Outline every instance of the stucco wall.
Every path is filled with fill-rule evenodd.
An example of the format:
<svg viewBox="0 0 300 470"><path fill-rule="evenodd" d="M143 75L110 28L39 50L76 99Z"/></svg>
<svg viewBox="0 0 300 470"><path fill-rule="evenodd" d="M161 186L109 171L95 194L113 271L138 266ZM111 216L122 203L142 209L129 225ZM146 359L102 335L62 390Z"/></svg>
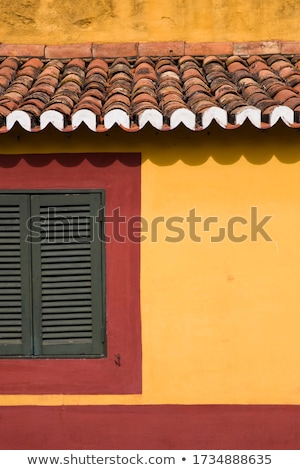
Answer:
<svg viewBox="0 0 300 470"><path fill-rule="evenodd" d="M143 234L145 239L141 244L141 311L142 333L142 394L128 395L23 395L20 389L17 395L1 395L0 405L19 404L81 405L94 404L299 404L299 377L297 371L300 355L298 336L299 324L299 290L298 285L300 265L298 245L300 225L298 214L300 205L299 178L299 132L279 124L272 129L263 132L246 125L235 131L222 130L216 125L204 132L194 133L183 128L173 132L161 133L148 129L132 134L116 129L104 134L94 134L83 128L66 135L50 129L33 135L16 129L1 137L1 153L11 153L142 152L141 214L145 221ZM243 217L246 222L234 224L234 237L247 236L243 242L228 239L228 234L218 243L210 241L212 236L217 236L219 227L227 227L228 221L235 216ZM263 226L272 241L267 241L259 232L251 236L251 207L257 207L257 224L267 216L272 216ZM0 180L5 181L6 174L22 174L14 160L9 164L0 167ZM192 209L201 220L195 226L195 233L202 240L193 240L187 219ZM204 232L204 218L218 216L219 221L211 225L209 231ZM179 242L174 227L180 227L184 236ZM166 221L174 216L183 218L174 220L171 230ZM31 179L38 175L40 170L33 169ZM156 224L157 216L165 219Z"/></svg>
<svg viewBox="0 0 300 470"><path fill-rule="evenodd" d="M39 43L56 44L92 41L97 42L144 41L167 41L174 40L203 41L246 41L278 39L283 40L298 40L300 6L298 0L263 2L259 0L251 0L247 2L240 0L204 0L196 2L192 0L162 0L159 4L146 0L132 0L128 1L114 0L105 1L93 0L77 2L66 0L59 2L52 0L3 0L0 5L0 41L10 43Z"/></svg>

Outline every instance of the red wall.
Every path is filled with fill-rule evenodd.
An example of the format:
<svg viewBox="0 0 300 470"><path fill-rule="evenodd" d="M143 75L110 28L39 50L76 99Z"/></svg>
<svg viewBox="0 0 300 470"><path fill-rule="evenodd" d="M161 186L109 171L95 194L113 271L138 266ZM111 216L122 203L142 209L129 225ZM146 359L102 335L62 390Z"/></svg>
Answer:
<svg viewBox="0 0 300 470"><path fill-rule="evenodd" d="M154 406L80 406L58 407L8 407L0 409L0 449L95 449L115 449L119 450L134 449L294 449L300 449L300 406L225 406L201 406L197 405L185 406L172 405Z"/></svg>

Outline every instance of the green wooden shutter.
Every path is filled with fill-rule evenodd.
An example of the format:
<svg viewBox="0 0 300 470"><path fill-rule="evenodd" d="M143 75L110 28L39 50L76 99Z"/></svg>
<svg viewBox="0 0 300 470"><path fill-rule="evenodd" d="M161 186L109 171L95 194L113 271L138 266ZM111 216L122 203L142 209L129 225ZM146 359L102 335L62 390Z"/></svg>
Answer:
<svg viewBox="0 0 300 470"><path fill-rule="evenodd" d="M39 229L41 238L40 242L32 245L34 342L34 354L40 356L46 356L103 355L105 335L103 271L103 243L99 236L99 212L102 206L103 193L77 194L61 194L31 195L32 214L40 220Z"/></svg>
<svg viewBox="0 0 300 470"><path fill-rule="evenodd" d="M25 195L7 195L2 194L0 197L0 355L28 355L32 354L31 334L31 325L30 266L30 246L27 239L27 222L30 216L29 203L29 197Z"/></svg>

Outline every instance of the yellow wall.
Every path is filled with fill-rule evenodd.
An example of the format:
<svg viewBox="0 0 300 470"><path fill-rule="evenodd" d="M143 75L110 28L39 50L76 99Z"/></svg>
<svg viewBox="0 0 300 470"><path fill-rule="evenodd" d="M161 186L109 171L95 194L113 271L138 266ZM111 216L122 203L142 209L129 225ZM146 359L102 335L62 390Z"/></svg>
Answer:
<svg viewBox="0 0 300 470"><path fill-rule="evenodd" d="M1 0L0 5L0 42L13 43L42 43L52 44L94 42L155 41L183 40L192 41L249 41L277 39L282 40L299 40L299 25L300 5L297 0L275 0L271 1L251 0L246 2L242 0L163 0L158 3L148 0L90 0L77 2L73 0L63 0L59 2L52 0Z"/></svg>
<svg viewBox="0 0 300 470"><path fill-rule="evenodd" d="M222 130L217 125L204 132L196 133L183 129L162 133L149 129L131 134L116 128L106 134L94 134L84 129L68 134L47 130L35 135L16 130L0 136L2 153L111 152L141 151L143 159L142 170L142 215L150 223L156 217L187 216L190 209L195 208L198 217L218 216L222 226L234 215L243 216L248 220L251 205L258 207L258 220L269 214L273 217L264 227L273 240L269 243L259 236L257 242L249 240L242 243L234 243L227 239L219 243L210 243L210 233L204 233L199 222L196 233L202 236L202 243L189 240L186 222L183 226L187 236L179 243L167 243L164 239L166 235L175 236L164 228L163 224L158 225L158 242L151 241L149 231L144 234L148 239L141 244L141 304L143 347L143 394L139 396L0 396L0 405L17 404L169 404L243 403L248 404L290 403L300 404L300 378L298 372L300 357L299 333L300 329L299 302L300 257L299 244L300 222L300 161L299 132L280 124L267 131L260 131L248 125L233 131ZM236 225L236 235L249 234L249 228Z"/></svg>

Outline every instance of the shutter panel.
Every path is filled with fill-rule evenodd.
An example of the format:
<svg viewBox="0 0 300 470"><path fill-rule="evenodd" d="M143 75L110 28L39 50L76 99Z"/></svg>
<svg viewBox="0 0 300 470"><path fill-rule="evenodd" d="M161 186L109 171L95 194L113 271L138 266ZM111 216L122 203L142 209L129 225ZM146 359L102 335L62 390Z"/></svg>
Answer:
<svg viewBox="0 0 300 470"><path fill-rule="evenodd" d="M32 354L31 333L30 261L30 245L27 239L27 221L30 217L29 202L29 197L25 195L2 195L0 197L0 355L28 355Z"/></svg>
<svg viewBox="0 0 300 470"><path fill-rule="evenodd" d="M102 203L103 193L79 194L57 194L50 195L31 195L32 213L40 218L40 229L41 242L32 246L34 339L34 354L50 356L99 355L104 355L104 329L103 258L103 247L99 235L99 212Z"/></svg>

